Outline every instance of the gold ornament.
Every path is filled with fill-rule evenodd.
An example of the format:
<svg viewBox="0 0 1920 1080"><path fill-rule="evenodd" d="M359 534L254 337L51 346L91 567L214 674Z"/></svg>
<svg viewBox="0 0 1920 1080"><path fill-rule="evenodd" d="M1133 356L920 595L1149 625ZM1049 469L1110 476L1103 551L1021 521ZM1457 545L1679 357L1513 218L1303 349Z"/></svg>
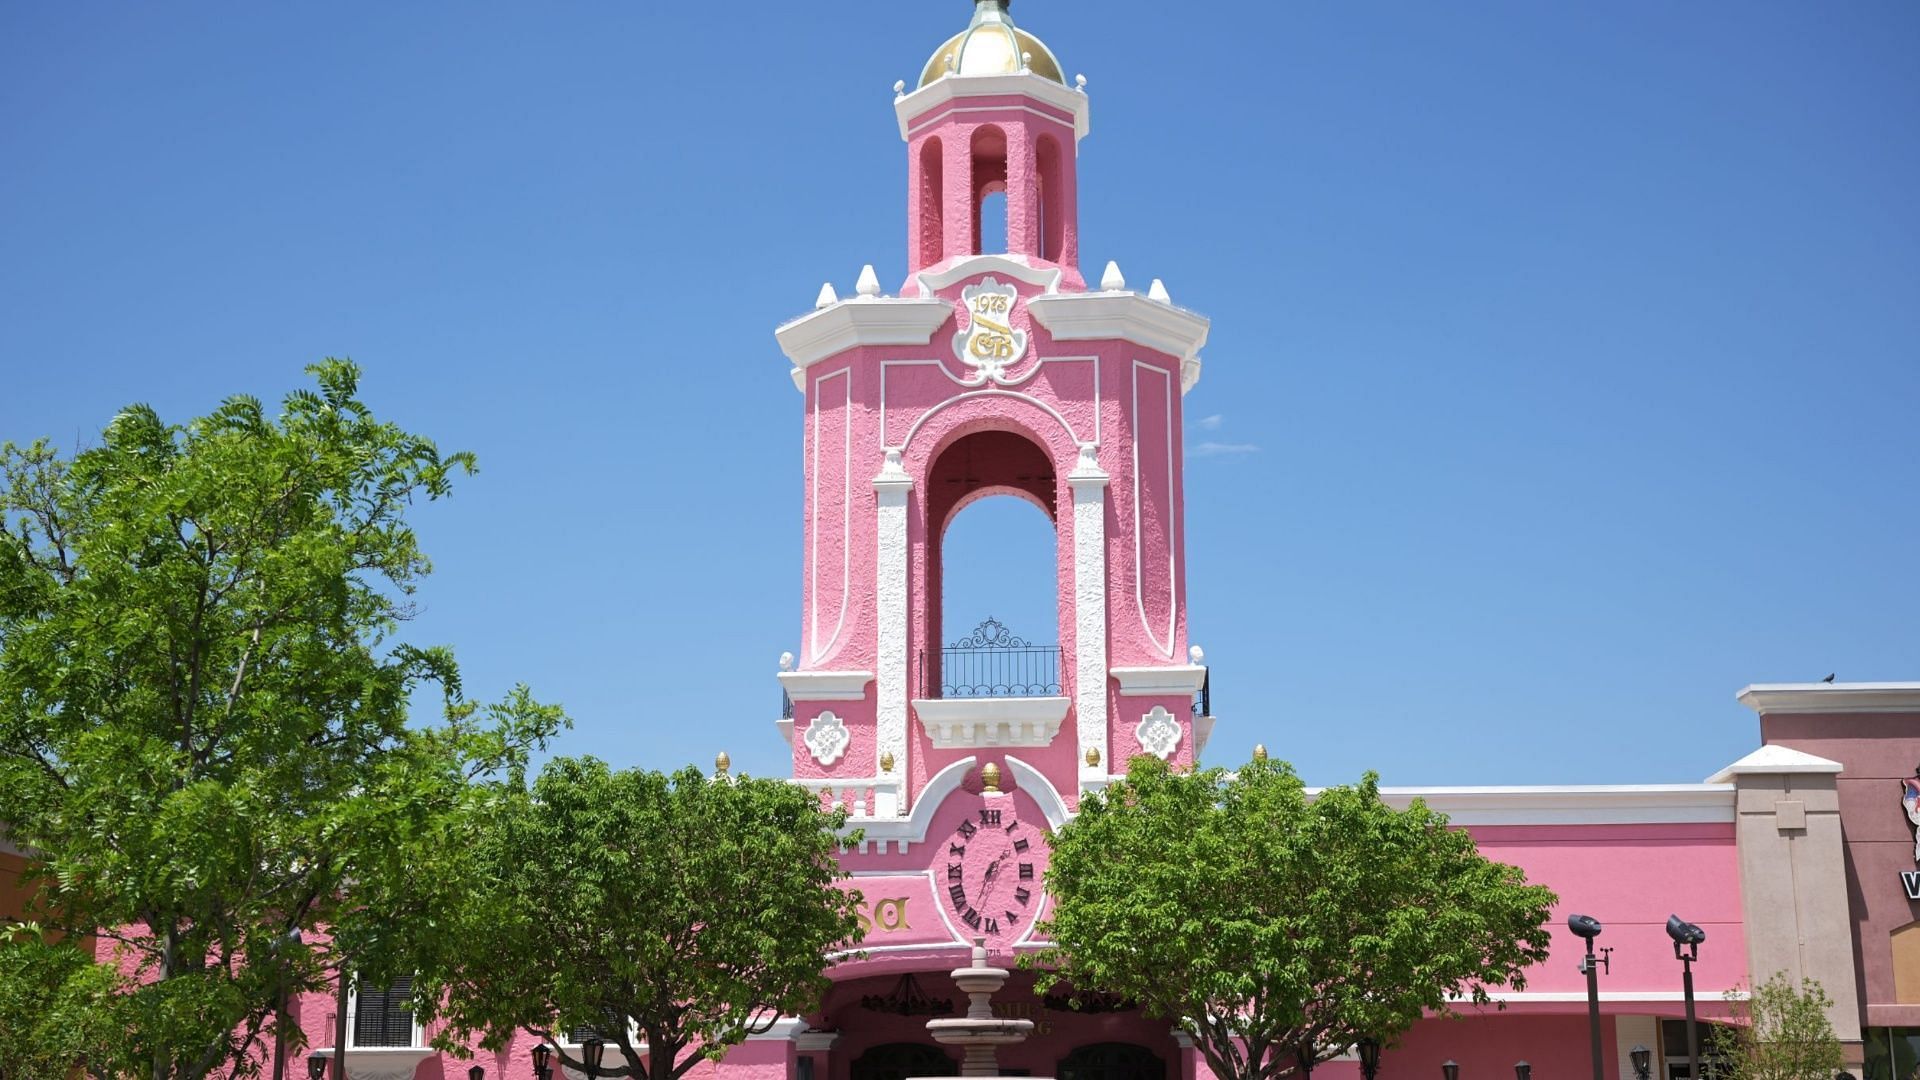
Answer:
<svg viewBox="0 0 1920 1080"><path fill-rule="evenodd" d="M881 772L887 773L893 772L895 760L893 753L889 751L882 754L879 763Z"/></svg>
<svg viewBox="0 0 1920 1080"><path fill-rule="evenodd" d="M1268 754L1267 750L1263 744L1256 744L1253 750L1253 759L1257 761L1264 761L1268 759Z"/></svg>
<svg viewBox="0 0 1920 1080"><path fill-rule="evenodd" d="M998 785L1001 777L1001 769L997 764L990 762L982 766L980 773L983 786L983 793L1000 793Z"/></svg>
<svg viewBox="0 0 1920 1080"><path fill-rule="evenodd" d="M1096 747L1089 747L1084 756L1085 763L1090 767L1096 767L1100 764L1101 756L1099 749Z"/></svg>
<svg viewBox="0 0 1920 1080"><path fill-rule="evenodd" d="M728 772L730 765L730 757L727 752L722 751L716 755L715 761L716 769L718 774L724 775Z"/></svg>

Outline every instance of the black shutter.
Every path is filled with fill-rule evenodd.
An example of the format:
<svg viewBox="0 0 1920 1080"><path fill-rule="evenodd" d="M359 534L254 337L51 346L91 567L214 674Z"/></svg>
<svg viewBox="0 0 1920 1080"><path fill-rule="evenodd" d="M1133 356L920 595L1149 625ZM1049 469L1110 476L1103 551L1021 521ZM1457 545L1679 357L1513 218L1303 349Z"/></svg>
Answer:
<svg viewBox="0 0 1920 1080"><path fill-rule="evenodd" d="M413 1045L411 1002L411 977L403 977L384 989L375 989L363 984L359 988L356 999L352 1046L364 1048L409 1047Z"/></svg>

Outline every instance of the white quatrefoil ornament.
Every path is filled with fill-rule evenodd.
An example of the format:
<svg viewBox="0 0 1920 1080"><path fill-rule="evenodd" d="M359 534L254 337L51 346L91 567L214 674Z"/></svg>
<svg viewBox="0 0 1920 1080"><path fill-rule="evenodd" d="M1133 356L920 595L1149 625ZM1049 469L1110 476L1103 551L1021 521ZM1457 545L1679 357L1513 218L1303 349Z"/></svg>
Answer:
<svg viewBox="0 0 1920 1080"><path fill-rule="evenodd" d="M1169 760L1174 753L1181 737L1181 726L1178 720L1163 707L1157 706L1144 716L1135 730L1136 738L1142 749L1164 760Z"/></svg>
<svg viewBox="0 0 1920 1080"><path fill-rule="evenodd" d="M815 761L822 766L830 766L840 759L849 745L851 737L842 720L829 710L820 714L807 729L803 737L804 742Z"/></svg>

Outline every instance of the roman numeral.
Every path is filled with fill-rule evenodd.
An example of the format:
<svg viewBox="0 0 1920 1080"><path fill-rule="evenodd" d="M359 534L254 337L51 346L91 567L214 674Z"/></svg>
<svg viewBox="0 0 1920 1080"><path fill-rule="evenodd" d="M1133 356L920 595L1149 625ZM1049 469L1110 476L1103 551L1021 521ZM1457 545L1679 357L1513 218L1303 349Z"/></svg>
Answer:
<svg viewBox="0 0 1920 1080"><path fill-rule="evenodd" d="M977 831L977 826L971 821L963 821L956 831L966 840L971 840Z"/></svg>
<svg viewBox="0 0 1920 1080"><path fill-rule="evenodd" d="M1028 852L1031 843L1025 838L1022 838L1014 841L1013 847L1016 852L1023 853Z"/></svg>
<svg viewBox="0 0 1920 1080"><path fill-rule="evenodd" d="M979 814L981 824L997 826L1001 823L1002 811L998 809L980 809Z"/></svg>
<svg viewBox="0 0 1920 1080"><path fill-rule="evenodd" d="M1018 866L1018 877L1022 880L1031 880L1034 875L1033 863L1020 863Z"/></svg>
<svg viewBox="0 0 1920 1080"><path fill-rule="evenodd" d="M970 907L962 913L962 921L972 928L977 929L981 927L981 917L978 911Z"/></svg>
<svg viewBox="0 0 1920 1080"><path fill-rule="evenodd" d="M965 846L961 844L950 844L950 855L956 857L964 856L965 850Z"/></svg>
<svg viewBox="0 0 1920 1080"><path fill-rule="evenodd" d="M1014 895L1016 899L1020 904L1025 905L1031 900L1031 892L1027 889L1023 887L1017 888Z"/></svg>
<svg viewBox="0 0 1920 1080"><path fill-rule="evenodd" d="M984 930L988 933L997 933L1000 929L997 920L989 917L984 920Z"/></svg>
<svg viewBox="0 0 1920 1080"><path fill-rule="evenodd" d="M950 863L947 868L947 876L950 881L959 881L962 877L962 864L956 863Z"/></svg>
<svg viewBox="0 0 1920 1080"><path fill-rule="evenodd" d="M950 895L956 907L960 907L965 906L966 902L965 891L963 885L957 884L950 887Z"/></svg>
<svg viewBox="0 0 1920 1080"><path fill-rule="evenodd" d="M1005 912L1005 916L1010 925L1017 924L1019 917L1018 913L1010 910Z"/></svg>

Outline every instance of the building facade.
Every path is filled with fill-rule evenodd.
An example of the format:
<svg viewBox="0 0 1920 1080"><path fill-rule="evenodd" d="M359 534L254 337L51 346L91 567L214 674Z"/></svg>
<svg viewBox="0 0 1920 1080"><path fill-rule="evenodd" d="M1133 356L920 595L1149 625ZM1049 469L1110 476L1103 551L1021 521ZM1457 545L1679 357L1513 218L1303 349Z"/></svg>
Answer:
<svg viewBox="0 0 1920 1080"><path fill-rule="evenodd" d="M1079 271L1077 146L1090 133L1090 96L1043 42L1014 23L1003 0L979 0L970 25L935 49L915 86L897 86L893 112L905 150L907 279L889 294L869 267L851 298L823 287L816 309L775 332L801 400L804 518L799 640L779 672L794 782L849 810L864 839L843 856L868 932L859 954L839 958L822 1005L698 1068L727 1080L886 1080L953 1073L958 1060L926 1036L933 1011L964 1004L948 976L979 937L1002 963L1041 948L1049 838L1138 754L1195 764L1216 732L1204 654L1188 638L1182 453L1185 397L1200 385L1208 320L1174 303L1158 280L1142 290L1110 264L1091 285ZM1611 962L1600 983L1608 1080L1632 1080L1631 1049L1644 1045L1667 1080L1687 1076L1680 966L1664 925L1676 912L1708 933L1694 969L1703 1018L1726 1016L1725 993L1776 972L1818 978L1834 1001L1832 1021L1869 1080L1907 1080L1920 1064L1920 877L1912 821L1920 821L1920 684L1755 686L1740 695L1760 716L1760 749L1699 785L1387 789L1396 804L1420 798L1471 833L1487 856L1517 865L1561 895L1552 955L1521 991L1420 1024L1382 1058L1382 1076L1431 1078L1450 1059L1467 1080L1507 1076L1522 1059L1543 1079L1589 1075L1586 990L1567 913L1601 919ZM1047 516L1056 537L1058 641L1035 641L993 621L954 630L942 609L946 529L970 504L998 494L1025 500ZM1016 975L997 1006L1036 1023L1036 1036L1000 1055L1006 1072L1087 1080L1205 1080L1209 1072L1182 1031L1123 1007L1074 1010ZM357 1080L447 1080L466 1065L426 1050L400 999L355 1002L348 1072ZM493 1076L530 1077L526 1039L479 1060ZM300 1006L313 1046L331 1043L333 1001L313 997ZM1359 1074L1354 1061L1323 1064L1336 1080Z"/></svg>

